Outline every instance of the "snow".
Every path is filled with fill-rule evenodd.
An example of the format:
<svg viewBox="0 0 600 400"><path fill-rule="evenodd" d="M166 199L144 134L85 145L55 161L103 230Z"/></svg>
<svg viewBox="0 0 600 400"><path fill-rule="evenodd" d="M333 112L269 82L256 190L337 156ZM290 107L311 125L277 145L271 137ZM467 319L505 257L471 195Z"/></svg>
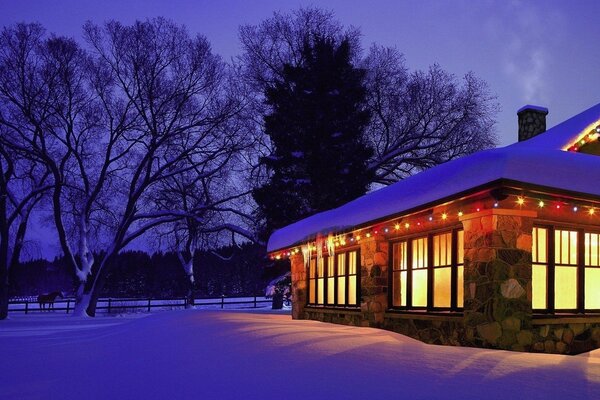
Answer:
<svg viewBox="0 0 600 400"><path fill-rule="evenodd" d="M517 110L517 114L518 114L525 110L534 110L544 112L547 114L548 112L548 108L540 106L532 105L526 105Z"/></svg>
<svg viewBox="0 0 600 400"><path fill-rule="evenodd" d="M327 324L305 320L292 320L289 315L256 312L187 310L158 313L139 318L99 318L82 320L64 317L52 321L36 316L14 318L0 323L1 382L0 399L221 399L370 399L399 398L422 399L590 399L600 397L600 351L578 356L520 353L495 350L428 345L395 333L377 329ZM37 335L48 326L67 328Z"/></svg>
<svg viewBox="0 0 600 400"><path fill-rule="evenodd" d="M269 239L267 248L269 252L300 244L313 239L318 234L324 235L349 229L374 220L409 211L429 203L438 201L500 179L508 179L520 182L600 196L600 157L581 153L562 151L576 139L600 123L600 104L599 104L531 139L500 148L483 151L437 166L396 183L365 195L338 208L316 214L274 232Z"/></svg>

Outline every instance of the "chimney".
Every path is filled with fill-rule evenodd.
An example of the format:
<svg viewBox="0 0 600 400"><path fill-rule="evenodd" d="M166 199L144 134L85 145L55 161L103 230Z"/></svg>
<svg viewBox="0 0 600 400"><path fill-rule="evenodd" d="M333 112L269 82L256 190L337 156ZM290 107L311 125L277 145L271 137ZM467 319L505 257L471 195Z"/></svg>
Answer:
<svg viewBox="0 0 600 400"><path fill-rule="evenodd" d="M526 140L546 131L546 116L548 113L548 108L531 105L526 105L517 110L518 120L518 138L519 142Z"/></svg>

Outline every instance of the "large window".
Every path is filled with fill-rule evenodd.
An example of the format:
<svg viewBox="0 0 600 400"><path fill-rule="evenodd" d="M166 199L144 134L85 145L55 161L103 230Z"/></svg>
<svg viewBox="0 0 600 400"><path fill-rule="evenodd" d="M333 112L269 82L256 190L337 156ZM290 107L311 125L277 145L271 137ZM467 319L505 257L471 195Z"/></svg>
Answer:
<svg viewBox="0 0 600 400"><path fill-rule="evenodd" d="M457 310L463 307L464 291L463 287L464 261L464 235L462 229L449 232L430 235L392 243L390 280L392 283L390 304L396 308L406 308L442 310Z"/></svg>
<svg viewBox="0 0 600 400"><path fill-rule="evenodd" d="M541 312L579 312L600 311L600 235L596 233L550 227L534 227L532 238L532 309Z"/></svg>
<svg viewBox="0 0 600 400"><path fill-rule="evenodd" d="M323 257L318 259L314 258L310 260L309 267L308 282L308 305L320 305L334 307L354 306L358 305L359 293L359 254L358 250L354 250L336 254L334 257Z"/></svg>

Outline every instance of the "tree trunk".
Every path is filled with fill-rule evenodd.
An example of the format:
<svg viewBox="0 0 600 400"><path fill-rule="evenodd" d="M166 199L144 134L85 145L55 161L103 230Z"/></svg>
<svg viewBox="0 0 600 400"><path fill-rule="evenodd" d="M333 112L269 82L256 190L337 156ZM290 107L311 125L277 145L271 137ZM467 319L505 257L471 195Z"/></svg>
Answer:
<svg viewBox="0 0 600 400"><path fill-rule="evenodd" d="M193 275L189 275L188 278L188 290L186 298L186 303L185 307L186 309L190 309L194 307L195 296L193 295L195 294L194 287L194 279Z"/></svg>
<svg viewBox="0 0 600 400"><path fill-rule="evenodd" d="M90 295L89 290L86 290L87 282L85 281L80 281L77 291L73 315L74 317L78 317L87 316L86 310L87 310L90 300Z"/></svg>
<svg viewBox="0 0 600 400"><path fill-rule="evenodd" d="M107 256L99 266L96 276L90 288L89 292L90 298L87 307L86 311L88 316L94 317L96 314L97 303L103 288L105 284L107 275L111 265L112 256Z"/></svg>

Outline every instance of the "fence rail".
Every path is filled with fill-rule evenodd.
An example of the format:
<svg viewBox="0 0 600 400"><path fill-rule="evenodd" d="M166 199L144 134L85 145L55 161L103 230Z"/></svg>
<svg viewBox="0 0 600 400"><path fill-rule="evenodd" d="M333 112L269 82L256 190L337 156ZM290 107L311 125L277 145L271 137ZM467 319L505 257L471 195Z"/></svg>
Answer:
<svg viewBox="0 0 600 400"><path fill-rule="evenodd" d="M131 298L99 298L96 308L97 312L116 313L139 310L150 312L152 309L159 308L167 309L182 308L186 307L186 298L175 299ZM23 312L26 314L33 312L66 311L67 314L74 310L75 300L74 298L57 299L54 303L54 307L49 310L46 304L46 309L42 309L37 300L33 298L25 299L21 299L9 301L9 312ZM223 296L219 298L199 298L195 299L195 307L212 306L217 306L222 309L231 306L248 305L252 308L265 307L261 304L272 303L272 299L268 299L263 296L253 296L231 297Z"/></svg>

